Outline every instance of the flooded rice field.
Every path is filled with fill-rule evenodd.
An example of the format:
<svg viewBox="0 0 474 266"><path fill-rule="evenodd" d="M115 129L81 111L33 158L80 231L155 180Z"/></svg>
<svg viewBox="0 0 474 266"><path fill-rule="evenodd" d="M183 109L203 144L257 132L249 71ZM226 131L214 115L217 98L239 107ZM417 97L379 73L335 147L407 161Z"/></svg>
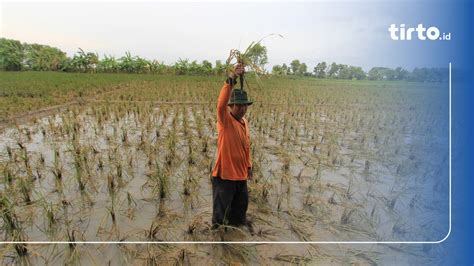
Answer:
<svg viewBox="0 0 474 266"><path fill-rule="evenodd" d="M0 134L0 203L2 240L16 242L0 246L3 263L60 264L201 264L370 264L435 260L440 252L428 244L415 247L373 244L271 244L258 242L281 241L316 242L349 241L438 241L448 232L449 182L448 123L447 92L440 88L423 88L424 84L403 88L401 84L386 85L354 82L317 84L313 81L288 80L279 88L250 90L255 102L247 115L251 130L251 153L255 176L249 183L250 200L248 218L254 227L210 229L212 213L210 171L214 161L217 140L215 102L221 83L216 83L214 88L192 88L203 84L187 83L173 95L168 89L160 95L160 85L142 83L67 107L60 111L30 117L4 126ZM70 243L43 244L19 243L23 241L66 241ZM176 241L214 241L214 244L175 244ZM124 243L80 244L73 241L111 241ZM229 241L256 241L252 244L230 244ZM127 241L154 242L132 244Z"/></svg>

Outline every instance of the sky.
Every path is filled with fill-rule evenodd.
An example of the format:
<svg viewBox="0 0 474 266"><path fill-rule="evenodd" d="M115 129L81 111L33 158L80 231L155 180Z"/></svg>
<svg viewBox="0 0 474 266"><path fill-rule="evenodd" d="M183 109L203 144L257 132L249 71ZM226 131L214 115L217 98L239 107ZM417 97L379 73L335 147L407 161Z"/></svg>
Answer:
<svg viewBox="0 0 474 266"><path fill-rule="evenodd" d="M3 1L0 5L0 36L29 43L38 43L58 47L71 56L80 48L103 55L122 56L128 51L135 55L172 64L180 58L201 61L205 59L213 62L226 59L231 48L244 49L253 41L257 41L272 33L282 34L283 38L273 36L265 38L262 42L268 49L268 70L275 64L289 63L295 58L307 64L310 71L318 62L325 61L360 66L367 70L374 66L395 67L400 66L410 69L423 66L445 66L449 59L442 56L433 57L432 49L441 44L413 42L393 42L387 29L391 23L407 23L430 19L416 11L418 7L410 9L391 2L340 1L336 2L307 1L294 3L282 2L176 2L149 2L135 3L125 1L117 2L47 2L36 1L20 3Z"/></svg>

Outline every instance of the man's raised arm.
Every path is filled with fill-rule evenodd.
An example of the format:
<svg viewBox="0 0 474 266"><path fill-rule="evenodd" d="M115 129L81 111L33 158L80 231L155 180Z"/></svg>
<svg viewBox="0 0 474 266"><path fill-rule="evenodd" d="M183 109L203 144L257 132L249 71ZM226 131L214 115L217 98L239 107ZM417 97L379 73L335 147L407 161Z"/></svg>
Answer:
<svg viewBox="0 0 474 266"><path fill-rule="evenodd" d="M231 91L233 86L236 82L236 78L244 73L244 66L241 64L237 64L233 72L230 73L227 79L220 92L217 105L217 113L218 123L219 123L224 126L225 117L227 110L227 106L231 95Z"/></svg>

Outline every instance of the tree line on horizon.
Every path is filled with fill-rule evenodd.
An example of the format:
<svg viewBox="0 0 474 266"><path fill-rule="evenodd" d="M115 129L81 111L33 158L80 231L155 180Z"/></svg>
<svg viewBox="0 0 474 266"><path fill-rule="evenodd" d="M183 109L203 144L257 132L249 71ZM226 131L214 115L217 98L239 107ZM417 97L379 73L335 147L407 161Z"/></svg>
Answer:
<svg viewBox="0 0 474 266"><path fill-rule="evenodd" d="M104 55L101 59L97 53L87 52L80 48L72 57L68 57L66 53L57 48L46 45L22 43L16 40L0 38L0 70L7 71L53 71L95 73L122 73L155 74L196 75L224 75L226 68L226 63L216 59L214 66L208 59L199 62L181 58L172 65L167 65L156 60L148 60L139 56L133 56L128 50L123 57L117 57ZM401 80L427 82L444 82L448 80L448 68L416 68L411 72L399 67L394 69L383 67L375 67L366 72L360 67L341 64L321 62L316 65L311 73L306 64L295 58L290 64L275 65L269 74L280 76L293 75L320 78L359 80ZM255 64L263 68L268 63L267 50L265 46L258 44L251 53L251 57Z"/></svg>
<svg viewBox="0 0 474 266"><path fill-rule="evenodd" d="M367 73L360 67L343 64L338 64L334 62L330 65L323 61L318 63L314 68L312 72L309 72L306 64L294 59L289 65L285 64L272 66L272 74L281 76L285 75L308 76L322 79L327 78L333 79L366 80L388 80L393 81L398 80L427 82L447 82L449 77L448 68L416 68L411 72L401 67L398 67L394 69L385 67L373 67Z"/></svg>

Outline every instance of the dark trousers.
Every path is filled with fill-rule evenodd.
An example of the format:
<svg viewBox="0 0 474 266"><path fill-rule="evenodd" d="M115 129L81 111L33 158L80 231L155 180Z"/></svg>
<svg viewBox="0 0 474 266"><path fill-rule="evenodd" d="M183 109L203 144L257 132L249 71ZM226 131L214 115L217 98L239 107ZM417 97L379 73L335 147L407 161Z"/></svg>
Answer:
<svg viewBox="0 0 474 266"><path fill-rule="evenodd" d="M248 195L247 182L246 180L240 181L224 180L218 177L212 177L213 210L212 221L213 226L222 225L222 224L236 226L246 224L246 214L248 206Z"/></svg>

